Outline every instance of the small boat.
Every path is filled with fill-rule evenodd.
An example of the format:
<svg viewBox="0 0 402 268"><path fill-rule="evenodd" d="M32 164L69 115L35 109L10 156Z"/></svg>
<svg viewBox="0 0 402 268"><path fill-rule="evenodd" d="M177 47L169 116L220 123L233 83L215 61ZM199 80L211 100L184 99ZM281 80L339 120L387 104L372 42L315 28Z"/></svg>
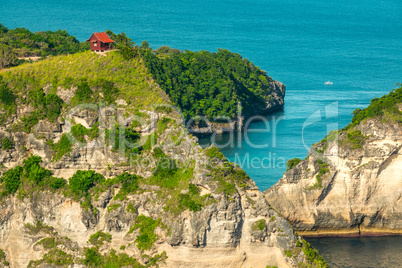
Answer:
<svg viewBox="0 0 402 268"><path fill-rule="evenodd" d="M325 82L325 85L333 85L333 82L329 81Z"/></svg>

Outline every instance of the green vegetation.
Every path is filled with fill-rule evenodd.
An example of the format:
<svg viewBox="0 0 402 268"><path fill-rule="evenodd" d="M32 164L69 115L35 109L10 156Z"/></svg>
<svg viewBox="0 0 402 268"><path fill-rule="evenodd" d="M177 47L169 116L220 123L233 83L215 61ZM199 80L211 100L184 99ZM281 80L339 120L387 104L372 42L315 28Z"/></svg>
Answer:
<svg viewBox="0 0 402 268"><path fill-rule="evenodd" d="M106 142L108 145L112 145L112 149L115 151L119 150L123 150L124 153L127 157L131 154L139 154L142 148L140 147L138 143L141 137L140 134L129 127L127 128L117 125L112 129L106 129Z"/></svg>
<svg viewBox="0 0 402 268"><path fill-rule="evenodd" d="M1 140L1 144L2 150L8 150L13 148L14 146L14 142L13 140L6 137Z"/></svg>
<svg viewBox="0 0 402 268"><path fill-rule="evenodd" d="M81 262L88 267L99 267L114 268L131 267L135 268L158 267L158 262L164 261L167 257L165 252L156 255L148 260L147 264L144 266L139 263L135 258L131 257L125 253L116 254L116 251L113 249L110 250L110 253L102 255L98 250L98 248L95 247L91 248L86 248L84 253L85 257Z"/></svg>
<svg viewBox="0 0 402 268"><path fill-rule="evenodd" d="M131 203L130 202L127 206L126 211L130 213L137 213L137 208Z"/></svg>
<svg viewBox="0 0 402 268"><path fill-rule="evenodd" d="M97 247L98 247L102 246L104 242L109 243L111 242L112 237L110 234L102 232L103 231L99 231L92 235L91 235L88 241L88 242Z"/></svg>
<svg viewBox="0 0 402 268"><path fill-rule="evenodd" d="M11 91L7 83L4 81L3 76L0 75L0 106L1 110L0 117L0 122L2 122L13 113L15 113L16 109L16 98L15 94Z"/></svg>
<svg viewBox="0 0 402 268"><path fill-rule="evenodd" d="M10 107L14 105L15 105L15 101L16 97L13 92L9 89L8 85L3 81L3 77L1 75L0 77L0 103L6 107Z"/></svg>
<svg viewBox="0 0 402 268"><path fill-rule="evenodd" d="M35 109L35 120L39 121L46 118L51 122L55 122L60 115L62 107L64 103L62 99L55 94L51 93L45 94L42 88L36 88L28 91L27 96L27 104L31 104ZM30 133L30 128L29 131L25 131Z"/></svg>
<svg viewBox="0 0 402 268"><path fill-rule="evenodd" d="M236 117L239 101L247 114L259 104L270 98L270 91L269 84L272 80L266 73L246 59L243 59L239 54L233 53L227 50L219 49L217 53L212 53L205 51L195 52L187 51L183 52L166 47L162 47L155 52L148 48L139 49L147 66L157 83L165 90L174 104L180 107L187 119L198 115L202 115L212 120L219 121L219 117L225 116L232 119Z"/></svg>
<svg viewBox="0 0 402 268"><path fill-rule="evenodd" d="M157 126L157 130L159 134L163 133L168 127L169 123L173 122L171 121L173 120L167 117L163 117L162 119L158 121Z"/></svg>
<svg viewBox="0 0 402 268"><path fill-rule="evenodd" d="M48 237L47 238L43 238L43 239L36 243L36 245L42 245L45 250L48 250L54 248L59 244L55 237Z"/></svg>
<svg viewBox="0 0 402 268"><path fill-rule="evenodd" d="M79 104L91 102L92 96L93 96L93 92L90 87L86 79L85 78L81 78L77 85L77 90L76 88L75 93L71 101L71 106L75 106Z"/></svg>
<svg viewBox="0 0 402 268"><path fill-rule="evenodd" d="M295 159L291 159L287 161L287 170L291 170L292 169L303 160L299 159L301 158L293 158Z"/></svg>
<svg viewBox="0 0 402 268"><path fill-rule="evenodd" d="M125 172L115 178L121 183L121 187L119 191L114 198L116 201L117 199L122 201L126 199L128 194L134 194L139 188L139 181L140 177L136 175L127 173L128 172Z"/></svg>
<svg viewBox="0 0 402 268"><path fill-rule="evenodd" d="M218 185L216 193L224 193L227 197L237 192L236 185L243 188L247 187L247 183L250 179L246 172L234 164L231 163L225 159L221 166L214 166L210 165L209 168L211 171L210 175L214 181L216 181Z"/></svg>
<svg viewBox="0 0 402 268"><path fill-rule="evenodd" d="M375 98L371 100L370 104L367 108L363 109L357 109L353 112L353 116L352 121L345 129L349 129L357 125L364 120L368 118L380 117L384 120L389 120L394 121L400 123L402 122L402 112L398 109L397 104L402 103L402 86L392 91L387 95L385 95L380 98Z"/></svg>
<svg viewBox="0 0 402 268"><path fill-rule="evenodd" d="M39 267L43 265L44 263L52 265L59 267L69 267L74 263L73 261L74 257L70 254L69 254L59 249L56 248L52 249L43 256L42 259L34 261L30 261L28 265L28 267Z"/></svg>
<svg viewBox="0 0 402 268"><path fill-rule="evenodd" d="M196 211L200 211L203 205L203 198L199 196L200 190L197 186L191 183L190 182L188 190L188 193L184 194L179 194L179 207L187 208L191 211L196 212Z"/></svg>
<svg viewBox="0 0 402 268"><path fill-rule="evenodd" d="M115 204L112 204L107 207L107 211L110 212L122 206L120 205L122 204L117 203L113 203Z"/></svg>
<svg viewBox="0 0 402 268"><path fill-rule="evenodd" d="M83 197L87 195L88 195L88 190L95 185L95 184L104 180L103 176L91 170L84 171L78 170L69 180L69 188L72 194L76 200L78 200Z"/></svg>
<svg viewBox="0 0 402 268"><path fill-rule="evenodd" d="M261 220L258 220L252 224L252 228L251 226L252 231L259 231L257 230L261 231L265 229L266 227L266 223L264 219L259 219Z"/></svg>
<svg viewBox="0 0 402 268"><path fill-rule="evenodd" d="M48 141L48 143L51 147L52 149L55 153L52 159L52 161L58 162L63 156L70 153L72 145L68 137L67 138L67 134L63 134L60 139L57 143L53 143L52 139Z"/></svg>
<svg viewBox="0 0 402 268"><path fill-rule="evenodd" d="M321 160L319 158L317 161L320 166L318 173L316 176L316 183L315 183L311 186L306 189L308 190L312 190L316 189L323 188L322 183L322 176L326 174L330 171L328 167L329 165Z"/></svg>
<svg viewBox="0 0 402 268"><path fill-rule="evenodd" d="M74 138L81 142L85 142L85 138L84 137L85 135L89 137L90 140L93 140L99 137L99 122L97 122L89 129L85 128L83 125L79 124L77 124L71 127L71 133Z"/></svg>
<svg viewBox="0 0 402 268"><path fill-rule="evenodd" d="M346 132L346 137L340 140L340 145L345 146L354 150L355 149L362 148L363 145L365 140L367 137L362 134L361 131L351 129Z"/></svg>
<svg viewBox="0 0 402 268"><path fill-rule="evenodd" d="M1 261L4 266L9 266L9 262L6 260L6 256L5 252L1 249L0 250L0 263Z"/></svg>
<svg viewBox="0 0 402 268"><path fill-rule="evenodd" d="M214 158L221 159L221 160L225 159L224 155L220 152L218 148L214 146L210 147L209 147L205 149L204 150L205 155L209 157L210 158Z"/></svg>
<svg viewBox="0 0 402 268"><path fill-rule="evenodd" d="M129 232L132 233L135 229L139 229L139 234L136 239L135 241L137 244L138 249L143 250L147 250L151 248L154 244L156 241L158 237L154 232L161 222L161 220L159 219L155 220L150 217L147 217L143 215L140 215L136 218L134 226L131 228Z"/></svg>
<svg viewBox="0 0 402 268"><path fill-rule="evenodd" d="M327 268L329 267L327 263L322 257L316 249L312 248L308 242L304 240L303 241L303 246L302 250L306 257L306 259L314 265L314 267L321 268Z"/></svg>
<svg viewBox="0 0 402 268"><path fill-rule="evenodd" d="M63 187L66 183L64 179L52 177L50 171L40 166L40 164L42 161L40 157L36 156L31 156L24 160L22 166L16 166L15 168L7 170L0 179L0 189L4 191L1 192L1 196L11 195L17 192L18 189L20 189L19 195L22 197L38 189L49 189L55 190Z"/></svg>
<svg viewBox="0 0 402 268"><path fill-rule="evenodd" d="M44 224L40 221L37 221L35 225L29 224L31 223L27 223L23 226L25 227L25 232L31 235L36 235L40 232L41 232L52 235L58 234L55 232L53 227Z"/></svg>
<svg viewBox="0 0 402 268"><path fill-rule="evenodd" d="M87 42L80 43L75 37L71 36L64 30L31 33L28 29L22 28L9 29L0 23L0 58L4 58L0 63L0 69L17 65L24 61L18 59L18 57L27 57L34 56L45 57L49 55L55 55L73 53L89 49L89 43Z"/></svg>
<svg viewBox="0 0 402 268"><path fill-rule="evenodd" d="M293 256L292 251L290 250L284 250L284 252L287 258L288 257L289 258Z"/></svg>

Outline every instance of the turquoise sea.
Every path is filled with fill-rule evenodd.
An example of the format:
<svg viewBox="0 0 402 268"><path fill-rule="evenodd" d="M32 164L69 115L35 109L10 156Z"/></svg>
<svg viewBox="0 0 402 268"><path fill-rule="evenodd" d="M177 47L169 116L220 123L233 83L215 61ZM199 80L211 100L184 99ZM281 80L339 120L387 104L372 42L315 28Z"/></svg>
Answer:
<svg viewBox="0 0 402 268"><path fill-rule="evenodd" d="M282 175L285 169L284 164L287 160L296 157L304 158L311 144L321 140L329 130L344 127L350 120L353 109L367 106L372 98L380 96L395 88L395 84L402 81L402 22L401 18L402 0L343 0L335 1L313 0L263 0L247 1L233 0L213 1L209 0L199 1L133 1L111 0L86 1L76 0L65 1L49 0L26 1L20 0L2 0L0 7L0 22L9 28L25 27L33 31L65 29L82 41L90 37L91 33L109 29L117 33L124 32L139 44L146 39L154 49L163 45L179 49L216 51L221 47L239 53L267 71L269 75L287 85L284 110L267 117L268 123L264 121L250 123L249 131L234 136L226 135L213 137L218 145L226 144L221 150L229 160L239 162L262 190L272 186ZM350 258L345 262L337 262L342 251L343 243L335 243L340 251L336 254L336 247L331 248L332 254L323 254L335 267L370 267L357 265L357 258ZM199 141L206 146L213 141L210 136ZM400 238L394 245L402 252L402 243ZM316 245L325 252L325 240L320 239L323 243ZM398 261L402 263L401 254L395 254ZM371 267L393 267L389 265L375 265ZM332 81L333 85L323 85L327 81ZM317 117L308 119L315 112ZM375 243L387 243L387 239ZM361 253L366 248L361 245Z"/></svg>

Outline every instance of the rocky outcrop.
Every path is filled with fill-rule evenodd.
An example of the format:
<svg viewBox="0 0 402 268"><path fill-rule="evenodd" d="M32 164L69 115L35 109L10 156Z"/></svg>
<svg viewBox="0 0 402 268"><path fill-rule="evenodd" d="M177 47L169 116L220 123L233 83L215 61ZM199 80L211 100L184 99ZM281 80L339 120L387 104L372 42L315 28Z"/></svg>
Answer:
<svg viewBox="0 0 402 268"><path fill-rule="evenodd" d="M265 101L261 104L258 103L249 109L246 114L242 114L240 107L239 108L239 113L235 119L224 122L215 122L203 120L199 121L193 121L187 122L187 127L190 133L201 136L206 135L217 134L221 134L225 132L241 131L244 127L244 122L252 116L257 115L266 115L273 112L283 109L286 87L284 84L278 81L269 82L270 86L270 90L269 94L265 97Z"/></svg>
<svg viewBox="0 0 402 268"><path fill-rule="evenodd" d="M367 235L390 234L402 234L402 160L402 129L400 124L387 122L377 119L367 119L356 127L364 136L363 146L352 149L347 143L347 134L342 132L334 141L315 146L310 151L308 159L304 160L291 170L287 171L277 184L265 191L265 197L268 202L287 219L291 222L292 226L302 235ZM321 186L317 180L317 176L321 181Z"/></svg>
<svg viewBox="0 0 402 268"><path fill-rule="evenodd" d="M99 247L99 252L108 253L112 249L136 258L141 264L146 264L148 260L143 258L144 253L152 257L165 251L167 259L158 264L162 267L263 267L267 266L292 267L306 260L300 247L292 257L287 257L284 251L296 249L296 243L302 240L293 231L289 223L270 207L252 180L248 179L246 186L236 187L236 193L228 197L225 193L219 192L217 182L209 174L209 159L198 144L197 138L189 136L183 126L179 124L180 120L165 114L155 114L144 111L149 114L146 124L138 130L145 136L158 131L158 121L169 116L171 123L158 135L155 146L162 148L164 153L179 163L194 163L194 173L190 182L201 189L200 196L207 196L208 203L199 211L184 210L176 215L166 212L165 207L168 200L159 196L161 188L157 185L141 184L138 194L129 194L124 201L114 198L119 191L115 186L107 189L92 200L92 209L82 205L83 200L77 201L60 193L54 193L50 191L36 192L26 198L14 196L3 199L0 209L0 248L6 253L7 259L12 267L26 267L30 261L41 259L48 250L42 246L42 238L52 238L61 243L57 247L77 260L84 257L84 253L91 235L99 231L111 234L111 242ZM83 145L75 144L71 152L58 161L52 161L53 151L44 140L51 139L59 139L63 133L68 133L77 118L84 127L89 128L98 120L98 116L85 110L73 111L71 119L60 122L40 121L33 129L33 133L0 131L0 139L7 138L14 141L13 148L1 151L2 162L8 169L22 163L23 159L30 154L42 156L44 167L52 170L54 176L69 178L78 170L91 169L109 178L127 171L143 176L146 180L150 178L157 162L145 151L142 156L150 160L146 165L140 163L120 164L126 160L111 150L110 146L100 146L99 140L89 141ZM138 231L130 232L139 214L161 220L165 227L159 226L155 231L158 237L154 247L144 252L137 247L136 242ZM32 233L29 228L38 223L51 229L50 233L43 231ZM119 123L128 127L131 121L129 117ZM105 125L110 127L112 121L104 119ZM118 118L117 111L108 115ZM100 109L99 114L108 112ZM259 221L261 227L256 227Z"/></svg>

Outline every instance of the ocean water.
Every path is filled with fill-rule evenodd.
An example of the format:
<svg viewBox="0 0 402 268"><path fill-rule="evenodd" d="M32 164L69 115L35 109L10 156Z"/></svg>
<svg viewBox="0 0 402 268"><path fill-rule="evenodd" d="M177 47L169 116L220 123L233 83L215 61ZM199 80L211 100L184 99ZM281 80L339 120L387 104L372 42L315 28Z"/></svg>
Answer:
<svg viewBox="0 0 402 268"><path fill-rule="evenodd" d="M310 238L306 240L314 247L319 249L321 254L327 261L331 267L348 268L368 268L366 267L376 268L401 267L402 262L401 245L401 237L360 237L356 238Z"/></svg>
<svg viewBox="0 0 402 268"><path fill-rule="evenodd" d="M346 126L354 109L367 106L372 98L380 96L395 88L396 83L402 82L402 0L342 0L336 1L314 0L272 0L174 1L170 0L140 1L102 0L92 1L72 0L68 1L48 0L27 1L21 0L2 0L0 7L0 22L9 28L25 27L33 31L65 29L82 41L90 37L92 32L111 30L117 33L124 32L139 44L146 39L153 48L165 45L179 49L215 51L219 48L225 48L241 54L268 72L271 77L287 85L284 111L251 122L247 132L203 138L199 141L205 146L214 141L229 160L239 163L263 191L277 182L285 170L285 161L295 157L304 158L311 144L321 140L328 131ZM371 248L359 243L359 250L353 253L360 258L345 258L345 246L355 248L353 240L320 239L316 245L326 257L334 259L333 266L338 267L397 267L390 262L386 265L376 262ZM397 250L402 251L401 239L391 245ZM380 247L387 244L387 237L383 242L373 242ZM323 85L327 81L333 81L333 86ZM335 259L343 259L342 263L336 264Z"/></svg>

